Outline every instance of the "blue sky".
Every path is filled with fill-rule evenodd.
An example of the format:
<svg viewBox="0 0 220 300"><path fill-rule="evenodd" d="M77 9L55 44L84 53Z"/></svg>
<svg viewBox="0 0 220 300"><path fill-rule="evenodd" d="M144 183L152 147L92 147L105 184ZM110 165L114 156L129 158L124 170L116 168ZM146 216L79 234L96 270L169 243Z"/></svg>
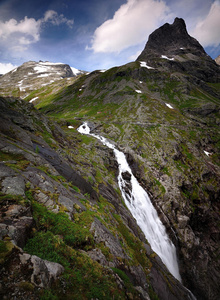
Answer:
<svg viewBox="0 0 220 300"><path fill-rule="evenodd" d="M185 20L189 34L197 39L212 58L216 58L220 53L220 0L79 0L0 0L0 74L5 72L29 60L40 61L38 60L67 63L72 67L87 71L98 69L106 69L135 60L146 44L149 34L166 22L173 23L175 17L180 17Z"/></svg>

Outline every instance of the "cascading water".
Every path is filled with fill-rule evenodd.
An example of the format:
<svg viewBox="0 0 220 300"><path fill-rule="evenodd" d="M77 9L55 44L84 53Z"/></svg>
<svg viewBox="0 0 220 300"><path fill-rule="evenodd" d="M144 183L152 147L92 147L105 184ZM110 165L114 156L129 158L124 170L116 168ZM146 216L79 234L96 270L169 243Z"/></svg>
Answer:
<svg viewBox="0 0 220 300"><path fill-rule="evenodd" d="M128 164L124 153L116 149L114 145L108 142L105 138L95 134L90 133L90 129L86 122L77 129L79 133L90 135L98 139L105 145L113 150L119 166L118 184L122 194L125 203L129 209L135 219L136 219L137 223L144 233L154 252L156 252L159 256L168 269L174 277L181 281L177 260L175 247L169 238L167 234L164 226L160 220L157 213L148 196L146 192L139 184L137 180L134 176Z"/></svg>

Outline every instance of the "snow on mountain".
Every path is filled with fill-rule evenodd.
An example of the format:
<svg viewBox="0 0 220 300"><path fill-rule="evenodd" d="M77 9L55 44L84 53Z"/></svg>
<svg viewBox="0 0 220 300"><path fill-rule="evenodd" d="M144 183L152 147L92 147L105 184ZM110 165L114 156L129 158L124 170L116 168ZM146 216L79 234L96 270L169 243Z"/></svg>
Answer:
<svg viewBox="0 0 220 300"><path fill-rule="evenodd" d="M42 61L37 62L33 61L29 61L16 68L0 77L0 86L1 90L0 92L4 94L9 92L12 89L18 89L20 92L20 97L25 98L31 91L35 90L59 80L66 78L71 78L81 74L86 73L75 68L71 68L68 64L66 64L59 62L55 63L47 61L44 62Z"/></svg>
<svg viewBox="0 0 220 300"><path fill-rule="evenodd" d="M73 67L71 67L71 69L74 75L76 76L82 73L83 72Z"/></svg>

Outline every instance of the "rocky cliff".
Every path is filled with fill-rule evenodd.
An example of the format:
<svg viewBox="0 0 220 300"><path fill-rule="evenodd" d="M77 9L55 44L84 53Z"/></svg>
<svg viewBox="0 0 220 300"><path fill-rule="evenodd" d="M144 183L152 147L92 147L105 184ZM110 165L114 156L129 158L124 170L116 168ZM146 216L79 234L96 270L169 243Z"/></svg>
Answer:
<svg viewBox="0 0 220 300"><path fill-rule="evenodd" d="M1 295L26 299L48 297L84 299L188 299L193 297L185 286L199 299L219 299L220 292L219 287L220 274L219 247L220 152L219 137L220 111L219 82L220 68L205 52L200 44L187 33L185 22L181 19L176 19L172 25L166 24L153 33L140 57L134 62L102 72L96 71L78 78L74 83L51 94L51 90L37 91L24 100L28 101L34 96L39 98L35 103L37 110L31 104L15 98L1 98L1 208L1 239ZM103 135L124 152L135 176L148 193L177 250L182 284L173 278L149 244L122 200L117 183L117 164L112 152L93 137L81 135L75 130L86 120L94 132Z"/></svg>

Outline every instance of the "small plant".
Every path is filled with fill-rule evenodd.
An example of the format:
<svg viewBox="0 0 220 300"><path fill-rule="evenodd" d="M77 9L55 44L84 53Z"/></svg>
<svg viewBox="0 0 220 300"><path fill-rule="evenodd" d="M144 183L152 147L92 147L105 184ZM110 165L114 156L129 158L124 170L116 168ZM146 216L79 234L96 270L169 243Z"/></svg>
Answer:
<svg viewBox="0 0 220 300"><path fill-rule="evenodd" d="M39 154L39 146L37 144L35 148L35 153L38 154Z"/></svg>

